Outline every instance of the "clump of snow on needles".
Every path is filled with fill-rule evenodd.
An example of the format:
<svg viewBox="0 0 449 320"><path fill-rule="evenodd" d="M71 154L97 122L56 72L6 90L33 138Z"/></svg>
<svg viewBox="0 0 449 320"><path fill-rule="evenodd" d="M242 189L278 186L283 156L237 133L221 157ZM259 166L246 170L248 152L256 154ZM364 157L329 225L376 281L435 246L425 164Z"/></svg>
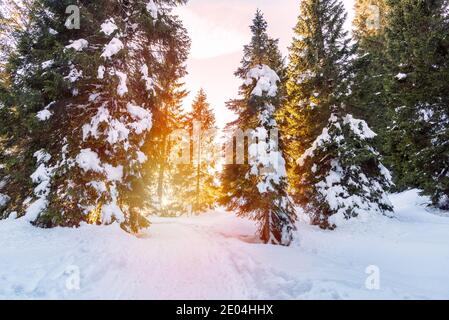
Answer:
<svg viewBox="0 0 449 320"><path fill-rule="evenodd" d="M315 139L310 148L305 151L297 161L297 164L302 167L305 163L305 160L310 157L313 157L314 153L315 150L327 143L331 142L331 138L329 133L329 129L330 128L327 127L323 128L322 133ZM331 118L330 122L331 121L336 121L336 116L332 117Z"/></svg>
<svg viewBox="0 0 449 320"><path fill-rule="evenodd" d="M38 166L36 170L30 177L33 183L37 184L34 190L34 194L37 199L32 203L28 206L25 212L25 219L28 221L33 221L47 208L48 204L47 198L50 191L51 181L54 174L54 168L48 165L49 160L50 162L51 156L49 153L42 149L34 153Z"/></svg>
<svg viewBox="0 0 449 320"><path fill-rule="evenodd" d="M387 214L383 208L387 207L391 207L391 203L383 186L379 180L367 176L360 166L356 165L347 166L341 161L341 154L330 160L330 169L326 174L315 186L317 191L326 202L331 210L337 213L329 217L329 222L338 226L347 223L349 216L365 217L369 216L373 213ZM327 127L323 128L322 133L316 138L311 147L304 152L297 162L300 167L304 166L307 159L313 157L319 148L326 148L328 144L344 145L346 140L343 131L343 126L349 129L357 138L362 140L374 138L376 135L368 126L365 121L353 118L353 116L349 114L341 118L334 114L332 114L329 120ZM390 172L380 163L378 166L379 174L385 178L385 183L387 187L392 185ZM371 199L373 194L377 196L379 201L367 201L367 199ZM350 179L346 182L347 177L357 177L357 180ZM351 191L351 187L360 191L355 192ZM316 171L316 163L311 169Z"/></svg>
<svg viewBox="0 0 449 320"><path fill-rule="evenodd" d="M353 133L363 140L370 139L376 137L376 133L371 130L365 121L354 118L351 114L347 114L347 115L343 117L343 124L348 125ZM306 150L303 154L296 162L301 166L303 166L306 159L313 156L316 149L322 146L326 143L332 142L331 137L329 133L329 127L325 127L320 135L315 139L310 148ZM340 125L338 122L338 117L334 114L332 114L329 120L329 123L334 125L340 129ZM336 136L334 142L338 143L343 140L343 136Z"/></svg>
<svg viewBox="0 0 449 320"><path fill-rule="evenodd" d="M142 164L146 162L148 159L148 158L143 152L139 151L137 153L137 161Z"/></svg>
<svg viewBox="0 0 449 320"><path fill-rule="evenodd" d="M101 217L103 225L104 224L108 224L112 223L113 219L118 220L116 221L121 222L125 220L125 216L123 212L118 204L118 194L117 190L115 186L114 185L111 189L111 193L112 201L109 203L102 206L102 212Z"/></svg>
<svg viewBox="0 0 449 320"><path fill-rule="evenodd" d="M151 112L131 103L127 103L127 109L129 116L135 121L124 123L117 119L113 119L105 105L101 106L98 110L97 114L91 119L90 123L83 125L83 140L86 141L90 136L98 139L100 134L106 134L106 141L111 144L127 140L131 130L138 134L140 134L151 129L152 125L152 116ZM102 123L106 123L108 126L103 132L99 132L99 129Z"/></svg>
<svg viewBox="0 0 449 320"><path fill-rule="evenodd" d="M124 47L124 46L121 40L115 37L105 46L105 47L101 56L102 57L106 59L109 59L116 54L121 51Z"/></svg>
<svg viewBox="0 0 449 320"><path fill-rule="evenodd" d="M89 149L84 149L78 154L76 158L76 162L80 168L86 171L102 172L103 170L102 165L101 167L101 162L97 153L88 148Z"/></svg>
<svg viewBox="0 0 449 320"><path fill-rule="evenodd" d="M245 82L246 85L251 85L255 79L257 81L256 85L252 92L252 95L257 96L262 96L265 91L270 98L276 96L278 88L276 83L280 81L279 76L271 68L266 65L259 65L250 70L247 75L247 78Z"/></svg>
<svg viewBox="0 0 449 320"><path fill-rule="evenodd" d="M158 19L159 11L159 9L155 2L152 0L151 0L147 3L146 8L147 10L150 14L153 19L156 20Z"/></svg>
<svg viewBox="0 0 449 320"><path fill-rule="evenodd" d="M408 76L407 74L403 73L399 73L394 77L398 80L403 80L407 78Z"/></svg>
<svg viewBox="0 0 449 320"><path fill-rule="evenodd" d="M90 171L101 173L105 173L108 181L121 181L123 176L123 166L115 167L109 164L102 164L100 159L97 153L88 148L89 149L84 149L80 151L76 158L76 162L80 168L87 172Z"/></svg>
<svg viewBox="0 0 449 320"><path fill-rule="evenodd" d="M119 84L117 88L117 93L119 96L123 96L128 92L127 81L127 74L124 73L120 71L117 71L114 73L118 76L119 80Z"/></svg>
<svg viewBox="0 0 449 320"><path fill-rule="evenodd" d="M65 48L68 49L73 49L76 51L81 51L86 48L88 47L88 41L84 39L80 39L73 41L71 44L66 46Z"/></svg>
<svg viewBox="0 0 449 320"><path fill-rule="evenodd" d="M257 186L258 190L261 194L273 191L275 191L275 185L279 185L282 179L286 177L286 163L281 152L279 150L277 137L268 136L276 132L277 123L274 118L275 107L266 101L262 106L258 116L259 122L259 127L255 129L251 137L253 141L249 146L249 163L251 166L250 174L254 176L259 176L260 180ZM266 93L268 97L276 97L278 88L277 83L280 79L276 72L266 65L259 65L250 70L247 75L245 85L252 85L256 80L256 86L252 91L251 95L261 97ZM271 127L271 131L266 129Z"/></svg>
<svg viewBox="0 0 449 320"><path fill-rule="evenodd" d="M146 81L145 82L147 91L151 92L152 91L153 91L154 84L154 80L150 77L149 78L149 73L148 66L145 64L143 64L140 70L142 75L142 80Z"/></svg>
<svg viewBox="0 0 449 320"><path fill-rule="evenodd" d="M65 77L63 78L65 79L72 83L77 81L78 80L83 77L83 71L81 70L76 69L72 64L70 67L71 68L69 74Z"/></svg>
<svg viewBox="0 0 449 320"><path fill-rule="evenodd" d="M37 119L40 121L45 121L49 119L52 115L52 112L50 110L46 109L39 111L36 115Z"/></svg>
<svg viewBox="0 0 449 320"><path fill-rule="evenodd" d="M128 103L127 108L128 111L131 115L135 121L135 122L131 123L130 126L133 130L134 129L137 134L141 134L145 131L149 131L152 127L152 113L147 110L131 103Z"/></svg>
<svg viewBox="0 0 449 320"><path fill-rule="evenodd" d="M10 197L7 195L0 193L0 208L2 208L10 201Z"/></svg>
<svg viewBox="0 0 449 320"><path fill-rule="evenodd" d="M103 79L104 78L105 68L103 65L100 65L98 68L97 74L97 78L99 79Z"/></svg>
<svg viewBox="0 0 449 320"><path fill-rule="evenodd" d="M286 164L281 152L280 152L277 143L271 136L270 140L267 130L263 127L259 127L254 132L251 138L257 140L257 143L251 143L248 149L249 163L251 166L250 175L260 176L262 181L259 182L257 186L260 193L264 193L272 191L275 191L274 185L280 184L281 179L286 177Z"/></svg>
<svg viewBox="0 0 449 320"><path fill-rule="evenodd" d="M349 125L353 133L360 137L362 140L375 138L378 135L372 131L369 127L367 123L363 120L358 119L354 118L351 114L347 114L343 119L343 123Z"/></svg>
<svg viewBox="0 0 449 320"><path fill-rule="evenodd" d="M107 20L101 25L101 33L102 31L105 35L109 36L117 30L118 28L113 18L111 18Z"/></svg>
<svg viewBox="0 0 449 320"><path fill-rule="evenodd" d="M46 69L52 66L54 62L54 60L48 60L46 61L41 64L41 68L44 69Z"/></svg>
<svg viewBox="0 0 449 320"><path fill-rule="evenodd" d="M115 167L109 164L105 164L104 166L104 170L107 177L108 177L108 181L121 181L123 177L123 166L119 166Z"/></svg>

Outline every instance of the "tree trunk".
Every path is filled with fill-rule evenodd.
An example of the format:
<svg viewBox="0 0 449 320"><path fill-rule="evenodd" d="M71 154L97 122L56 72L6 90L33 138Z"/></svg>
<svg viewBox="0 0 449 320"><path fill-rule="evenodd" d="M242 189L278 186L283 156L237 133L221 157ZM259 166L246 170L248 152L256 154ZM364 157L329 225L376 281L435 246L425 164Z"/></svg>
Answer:
<svg viewBox="0 0 449 320"><path fill-rule="evenodd" d="M198 160L197 167L197 175L196 194L196 206L195 211L198 215L200 208L200 184L201 164L201 139L199 134L198 139L198 152L197 157L198 155L197 162Z"/></svg>

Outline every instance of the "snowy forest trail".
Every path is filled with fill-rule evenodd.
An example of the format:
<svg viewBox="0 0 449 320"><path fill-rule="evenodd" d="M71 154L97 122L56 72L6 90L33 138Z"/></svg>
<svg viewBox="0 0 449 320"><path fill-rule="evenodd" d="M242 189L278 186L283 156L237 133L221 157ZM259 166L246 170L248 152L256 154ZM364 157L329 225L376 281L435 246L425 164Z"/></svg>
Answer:
<svg viewBox="0 0 449 320"><path fill-rule="evenodd" d="M368 220L355 220L334 231L324 231L300 221L296 242L289 248L260 244L254 235L256 227L253 222L219 210L196 217L166 218L152 217L152 227L138 238L124 233L117 225L97 227L85 225L78 229L39 229L22 220L0 221L0 298L26 299L209 299L374 299L449 298L449 218L427 212L421 204L424 200L412 191L392 197L396 207L396 218L373 217ZM368 277L366 270L371 265L379 269L379 290L369 290L365 284Z"/></svg>

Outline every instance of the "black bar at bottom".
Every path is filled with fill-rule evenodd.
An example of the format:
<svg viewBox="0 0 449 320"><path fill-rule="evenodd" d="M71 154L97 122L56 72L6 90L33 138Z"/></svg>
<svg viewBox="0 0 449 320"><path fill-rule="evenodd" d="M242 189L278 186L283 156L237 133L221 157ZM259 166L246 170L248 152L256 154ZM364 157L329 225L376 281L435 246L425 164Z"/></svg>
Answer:
<svg viewBox="0 0 449 320"><path fill-rule="evenodd" d="M10 311L15 318L21 315L28 314L34 317L41 316L47 320L52 317L59 319L69 317L86 317L90 318L111 316L115 319L133 320L142 319L293 319L305 319L312 315L334 318L338 316L351 319L381 318L390 318L396 314L402 318L407 315L428 317L432 313L446 314L449 306L448 301L289 301L155 301L34 301L0 301L0 309L3 315Z"/></svg>

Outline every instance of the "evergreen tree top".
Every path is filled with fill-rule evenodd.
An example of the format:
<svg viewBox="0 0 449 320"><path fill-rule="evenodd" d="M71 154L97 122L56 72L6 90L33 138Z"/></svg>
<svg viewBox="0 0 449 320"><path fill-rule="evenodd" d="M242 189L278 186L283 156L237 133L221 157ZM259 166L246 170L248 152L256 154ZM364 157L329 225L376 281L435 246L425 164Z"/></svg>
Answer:
<svg viewBox="0 0 449 320"><path fill-rule="evenodd" d="M351 55L354 51L354 46L350 44L350 39L344 25L347 16L343 3L339 0L303 0L300 6L300 15L294 31L295 35L290 51L290 63L288 69L288 78L287 89L293 106L315 105L330 106L337 103L332 100L346 93L346 80L348 75ZM330 98L329 103L322 101Z"/></svg>
<svg viewBox="0 0 449 320"><path fill-rule="evenodd" d="M237 70L236 75L243 79L245 79L249 70L255 66L264 64L269 66L278 73L281 73L284 66L282 55L278 47L279 40L269 37L267 32L268 24L260 10L257 10L254 18L253 23L250 27L252 33L252 37L250 43L244 46L244 56L241 62L242 66Z"/></svg>
<svg viewBox="0 0 449 320"><path fill-rule="evenodd" d="M197 94L192 104L192 110L189 115L189 118L194 121L200 121L203 129L207 129L215 127L215 121L216 121L214 112L207 100L207 95L202 87Z"/></svg>
<svg viewBox="0 0 449 320"><path fill-rule="evenodd" d="M242 128L253 127L258 124L252 120L256 119L254 116L260 109L265 107L267 103L271 104L275 106L279 106L284 94L283 80L285 79L285 62L278 47L278 39L274 39L269 36L267 32L268 25L261 11L257 10L251 26L252 37L250 43L244 46L243 55L240 66L235 75L244 81L240 87L239 92L241 98L233 100L227 103L228 108L235 112L240 116L237 122L231 123L231 126L238 123ZM266 66L276 74L280 81L277 81L279 85L275 96L270 96L265 93L260 96L254 96L253 91L257 83L248 78L249 74L256 69L267 69Z"/></svg>
<svg viewBox="0 0 449 320"><path fill-rule="evenodd" d="M344 28L344 24L347 17L343 3L339 0L303 0L300 6L300 14L296 27L294 28L295 36L293 43L290 49L290 58L291 64L305 69L309 67L318 66L322 68L330 67L335 67L335 63L346 63L339 60L351 51L349 43L348 32Z"/></svg>

